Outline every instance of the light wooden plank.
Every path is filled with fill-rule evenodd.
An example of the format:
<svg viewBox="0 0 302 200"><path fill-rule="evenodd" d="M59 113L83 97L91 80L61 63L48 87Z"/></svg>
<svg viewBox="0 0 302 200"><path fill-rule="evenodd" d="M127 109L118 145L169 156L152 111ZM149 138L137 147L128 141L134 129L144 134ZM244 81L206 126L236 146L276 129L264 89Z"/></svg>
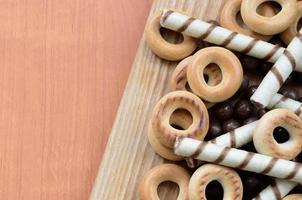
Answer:
<svg viewBox="0 0 302 200"><path fill-rule="evenodd" d="M151 112L155 103L168 91L167 85L171 73L177 63L162 60L153 54L146 43L144 37L141 41L123 97L116 118L99 171L90 199L95 200L106 199L115 200L119 199L123 200L130 199L128 200L138 199L138 185L143 174L154 166L161 163L166 162L157 155L156 155L148 143L147 136L147 128L149 121ZM166 8L174 8L181 9L193 16L204 19L216 19L222 4L224 0L166 0L168 1L155 0L151 10L149 18L152 17L154 12ZM163 199L170 199L170 193L163 191Z"/></svg>

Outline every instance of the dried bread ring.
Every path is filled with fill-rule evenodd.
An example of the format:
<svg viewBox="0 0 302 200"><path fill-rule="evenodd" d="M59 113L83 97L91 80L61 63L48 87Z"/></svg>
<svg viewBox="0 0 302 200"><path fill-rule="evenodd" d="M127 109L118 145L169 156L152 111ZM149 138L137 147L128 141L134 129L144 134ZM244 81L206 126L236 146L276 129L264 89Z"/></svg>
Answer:
<svg viewBox="0 0 302 200"><path fill-rule="evenodd" d="M242 66L238 58L230 51L224 48L218 47L209 47L200 50L193 55L192 60L187 70L187 76L188 82L193 92L199 96L207 101L212 102L220 102L225 100L233 96L240 87L243 79L243 71ZM214 86L208 85L203 76L201 76L203 73L205 68L212 63L217 64L221 71L222 79L219 84Z"/></svg>
<svg viewBox="0 0 302 200"><path fill-rule="evenodd" d="M281 32L287 29L294 21L296 17L297 13L297 0L273 0L281 5L281 11L275 15L271 17L262 16L257 13L257 9L262 3L267 2L272 0L242 0L241 8L241 12L242 18L245 23L249 28L258 33L265 35L273 35Z"/></svg>
<svg viewBox="0 0 302 200"><path fill-rule="evenodd" d="M192 92L187 80L187 68L191 60L192 56L190 56L181 61L177 66L173 72L171 78L170 84L170 88L172 91L179 90L184 90L190 92ZM214 65L209 65L204 71L204 76L205 74L208 78L207 84L211 86L215 86L221 82L222 78L221 72L218 66L213 64ZM215 105L214 103L205 101L204 102L207 108L210 108Z"/></svg>
<svg viewBox="0 0 302 200"><path fill-rule="evenodd" d="M211 164L205 164L200 167L195 171L190 180L189 185L189 196L190 200L195 200L206 199L206 188L209 183L213 181L218 181L223 188L224 192L223 199L228 200L241 200L243 195L243 186L240 178L236 171L232 169L225 167L217 165Z"/></svg>
<svg viewBox="0 0 302 200"><path fill-rule="evenodd" d="M151 119L151 129L153 133L160 143L165 146L169 148L173 149L175 141L177 137L188 137L197 139L202 140L205 136L208 130L209 126L209 117L207 109L204 104L200 98L193 94L189 92L185 91L175 91L168 94L161 98L154 108ZM192 122L189 127L181 127L185 129L183 130L177 129L172 126L170 120L174 112L179 109L182 109L187 111L192 117Z"/></svg>
<svg viewBox="0 0 302 200"><path fill-rule="evenodd" d="M143 200L159 200L157 189L160 184L166 181L170 181L176 183L179 187L179 193L177 199L178 200L188 200L188 187L190 176L188 172L184 169L174 164L163 164L157 166L153 168L144 175L140 184L140 199Z"/></svg>
<svg viewBox="0 0 302 200"><path fill-rule="evenodd" d="M288 45L293 38L297 35L298 31L299 22L302 18L302 2L298 2L298 13L296 18L294 22L283 32L280 35L281 40L287 45Z"/></svg>
<svg viewBox="0 0 302 200"><path fill-rule="evenodd" d="M172 148L167 147L160 143L156 136L155 136L154 132L152 128L152 123L149 124L148 136L148 140L154 151L162 157L169 160L178 161L183 160L184 158L180 156L175 155L174 153L174 149ZM183 110L177 110L171 115L170 119L170 123L171 125L175 125L182 128L183 129L187 129L192 123L192 119L191 115L188 115L187 111Z"/></svg>
<svg viewBox="0 0 302 200"><path fill-rule="evenodd" d="M273 37L270 35L263 35L258 33L251 30L247 27L244 27L239 24L237 20L237 16L240 12L240 9L242 0L228 0L224 5L220 15L220 22L222 26L236 32L244 34L257 39L267 41L271 39ZM267 4L262 4L264 5L260 7L261 9L261 14L265 16L272 16L275 14L274 10L271 6Z"/></svg>
<svg viewBox="0 0 302 200"><path fill-rule="evenodd" d="M197 43L195 39L194 38L183 35L183 40L182 42L178 44L174 44L167 41L163 38L160 32L160 19L161 13L159 12L154 15L154 16L147 25L145 30L145 34L146 40L149 46L154 53L158 56L164 59L174 61L180 60L190 55L197 47Z"/></svg>
<svg viewBox="0 0 302 200"><path fill-rule="evenodd" d="M289 195L283 198L282 200L302 200L302 194L293 194Z"/></svg>
<svg viewBox="0 0 302 200"><path fill-rule="evenodd" d="M301 152L302 146L302 120L294 113L286 109L274 109L267 113L261 118L257 124L255 131L254 129L253 139L254 145L257 151L260 153L274 157L283 159L290 160L297 156ZM279 143L275 140L274 135L274 129L278 127L282 127L286 129L289 135L289 140L283 143Z"/></svg>

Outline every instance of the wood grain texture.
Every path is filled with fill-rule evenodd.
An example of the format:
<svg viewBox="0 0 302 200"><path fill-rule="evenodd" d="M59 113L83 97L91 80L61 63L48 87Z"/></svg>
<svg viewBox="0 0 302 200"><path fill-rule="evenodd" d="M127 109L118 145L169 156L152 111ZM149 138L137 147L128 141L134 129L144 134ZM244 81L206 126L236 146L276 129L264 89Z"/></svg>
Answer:
<svg viewBox="0 0 302 200"><path fill-rule="evenodd" d="M171 74L177 63L175 62L169 62L162 60L153 54L146 43L143 36L140 44L128 81L116 118L99 171L90 199L96 200L98 199L127 200L138 199L138 184L143 174L154 166L161 163L166 162L156 154L148 144L147 135L147 129L152 109L155 104L168 90L167 85ZM225 0L168 0L166 1L156 0L152 7L149 18L152 16L155 11L165 8L176 8L181 9L195 17L206 19L216 19L222 4ZM170 193L162 192L162 199L171 199Z"/></svg>
<svg viewBox="0 0 302 200"><path fill-rule="evenodd" d="M0 111L0 199L14 200L21 199L62 199L66 200L85 199L89 197L115 113L126 82L139 40L141 36L150 5L150 0L121 0L115 1L91 0L0 0Z"/></svg>

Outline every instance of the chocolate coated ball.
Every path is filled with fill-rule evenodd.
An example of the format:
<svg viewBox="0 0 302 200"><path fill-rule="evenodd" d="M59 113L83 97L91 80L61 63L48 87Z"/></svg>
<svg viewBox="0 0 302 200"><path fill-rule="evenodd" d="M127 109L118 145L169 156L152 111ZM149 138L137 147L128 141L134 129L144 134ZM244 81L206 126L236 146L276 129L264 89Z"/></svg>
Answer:
<svg viewBox="0 0 302 200"><path fill-rule="evenodd" d="M238 119L246 119L251 115L253 108L252 104L249 101L245 100L242 100L238 101L235 105L234 110L235 114Z"/></svg>
<svg viewBox="0 0 302 200"><path fill-rule="evenodd" d="M231 104L227 102L222 103L218 104L214 110L214 114L218 119L222 120L226 120L231 118L233 114L233 109Z"/></svg>
<svg viewBox="0 0 302 200"><path fill-rule="evenodd" d="M294 100L298 100L299 98L299 92L295 89L291 87L285 87L280 89L280 93L287 97L292 99Z"/></svg>
<svg viewBox="0 0 302 200"><path fill-rule="evenodd" d="M265 113L266 115L266 110L264 109L258 109L257 112L257 117L260 119Z"/></svg>
<svg viewBox="0 0 302 200"><path fill-rule="evenodd" d="M257 70L255 69L260 68L260 63L259 59L254 58L249 56L244 56L241 60L241 61L243 68L244 69L250 71Z"/></svg>
<svg viewBox="0 0 302 200"><path fill-rule="evenodd" d="M241 126L240 125L239 122L235 121L237 120L231 119L229 120L224 123L222 128L224 133L226 133L232 131L237 128Z"/></svg>
<svg viewBox="0 0 302 200"><path fill-rule="evenodd" d="M247 98L250 99L250 97L254 94L258 87L258 85L252 85L254 86L250 86L247 91L246 94Z"/></svg>
<svg viewBox="0 0 302 200"><path fill-rule="evenodd" d="M249 118L248 118L242 122L242 125L250 124L251 123L258 120L259 119L255 117L251 117Z"/></svg>
<svg viewBox="0 0 302 200"><path fill-rule="evenodd" d="M264 62L263 62L260 69L261 71L264 75L272 68L273 64L272 63Z"/></svg>
<svg viewBox="0 0 302 200"><path fill-rule="evenodd" d="M209 126L209 130L207 134L205 139L206 141L211 140L219 136L223 133L222 130L222 128L220 124L218 123L220 122L215 121L211 121Z"/></svg>
<svg viewBox="0 0 302 200"><path fill-rule="evenodd" d="M244 75L241 85L238 91L241 92L247 90L247 89L249 85L249 79L247 75Z"/></svg>

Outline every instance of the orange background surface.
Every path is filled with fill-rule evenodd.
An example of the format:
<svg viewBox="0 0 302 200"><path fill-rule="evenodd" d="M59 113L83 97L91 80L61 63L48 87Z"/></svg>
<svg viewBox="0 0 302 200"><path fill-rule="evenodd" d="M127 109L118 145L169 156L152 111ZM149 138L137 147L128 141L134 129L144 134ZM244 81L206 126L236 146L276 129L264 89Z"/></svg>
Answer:
<svg viewBox="0 0 302 200"><path fill-rule="evenodd" d="M97 0L1 0L0 5L0 152L0 198L9 200L24 199L62 199L67 200L88 199L102 156L127 79L151 4L151 0L119 0L115 1Z"/></svg>

